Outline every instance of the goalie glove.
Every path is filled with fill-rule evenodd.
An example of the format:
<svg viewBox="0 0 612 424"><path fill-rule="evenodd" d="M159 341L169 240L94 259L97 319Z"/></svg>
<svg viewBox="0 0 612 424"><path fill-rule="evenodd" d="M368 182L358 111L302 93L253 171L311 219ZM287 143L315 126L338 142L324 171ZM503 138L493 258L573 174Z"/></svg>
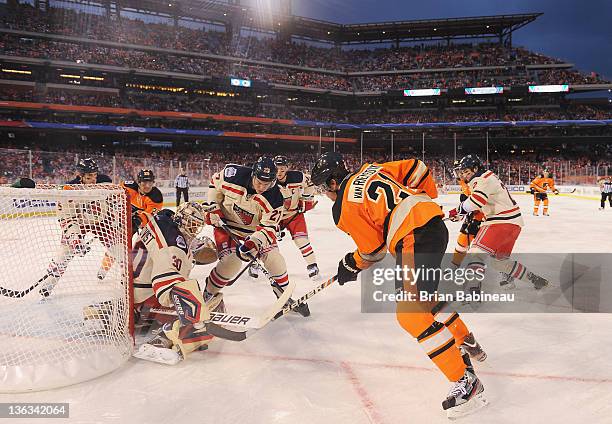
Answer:
<svg viewBox="0 0 612 424"><path fill-rule="evenodd" d="M354 252L347 253L339 262L337 273L337 280L340 285L344 285L344 283L356 280L358 275L362 270L357 266L354 256Z"/></svg>
<svg viewBox="0 0 612 424"><path fill-rule="evenodd" d="M205 236L200 236L194 238L191 243L190 248L192 251L194 260L197 265L202 265L209 264L216 261L218 259L216 247L215 243L209 238Z"/></svg>

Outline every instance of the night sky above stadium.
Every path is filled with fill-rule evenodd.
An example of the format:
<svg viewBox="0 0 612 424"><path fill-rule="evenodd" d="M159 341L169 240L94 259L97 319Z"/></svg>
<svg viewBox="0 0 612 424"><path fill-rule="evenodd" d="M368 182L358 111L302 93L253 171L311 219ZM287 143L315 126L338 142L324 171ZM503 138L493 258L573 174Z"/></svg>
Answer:
<svg viewBox="0 0 612 424"><path fill-rule="evenodd" d="M590 0L586 1L570 0L512 0L508 1L492 0L427 0L423 1L407 0L293 0L293 13L297 15L343 23L352 23L399 20L426 19L520 13L543 12L543 16L514 33L513 44L574 63L581 70L587 72L593 71L612 79L612 0Z"/></svg>

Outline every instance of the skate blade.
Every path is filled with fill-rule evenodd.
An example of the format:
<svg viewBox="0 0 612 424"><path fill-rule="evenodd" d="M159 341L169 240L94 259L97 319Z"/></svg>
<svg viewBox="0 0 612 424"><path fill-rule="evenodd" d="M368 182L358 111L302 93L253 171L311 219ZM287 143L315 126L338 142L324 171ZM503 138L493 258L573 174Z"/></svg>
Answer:
<svg viewBox="0 0 612 424"><path fill-rule="evenodd" d="M484 393L481 393L475 396L467 402L447 410L447 419L452 420L458 419L471 414L483 408L488 405L488 402L484 396Z"/></svg>
<svg viewBox="0 0 612 424"><path fill-rule="evenodd" d="M147 344L143 344L134 352L133 356L139 359L166 365L176 365L182 360L182 356L176 351L167 348L157 347Z"/></svg>

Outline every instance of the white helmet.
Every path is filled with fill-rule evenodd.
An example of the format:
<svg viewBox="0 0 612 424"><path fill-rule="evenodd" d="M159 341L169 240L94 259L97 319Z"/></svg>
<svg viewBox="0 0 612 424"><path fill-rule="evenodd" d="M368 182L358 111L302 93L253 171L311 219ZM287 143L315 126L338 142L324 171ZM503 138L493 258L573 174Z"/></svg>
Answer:
<svg viewBox="0 0 612 424"><path fill-rule="evenodd" d="M194 237L198 235L205 225L204 213L201 204L194 202L185 202L178 207L174 217L175 222L177 223L181 231L182 232L189 237Z"/></svg>

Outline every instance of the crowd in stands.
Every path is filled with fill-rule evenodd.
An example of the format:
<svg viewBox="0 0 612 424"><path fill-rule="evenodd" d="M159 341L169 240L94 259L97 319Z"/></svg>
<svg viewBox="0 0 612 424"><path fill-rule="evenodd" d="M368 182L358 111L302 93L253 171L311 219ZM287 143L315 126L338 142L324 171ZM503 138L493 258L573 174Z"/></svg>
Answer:
<svg viewBox="0 0 612 424"><path fill-rule="evenodd" d="M232 40L224 32L190 28L180 23L176 28L170 19L165 23L148 23L126 16L112 20L91 10L77 10L65 8L50 8L45 12L26 4L6 9L6 14L0 16L0 25L7 28L47 33L163 48L216 54L283 63L314 68L333 69L343 71L384 71L402 69L474 66L517 66L529 64L554 64L562 61L520 48L505 48L494 43L473 45L463 44L449 49L445 43L441 45L422 44L415 46L407 46L396 49L383 48L377 49L346 49L314 46L302 43L280 41L267 37L245 36Z"/></svg>
<svg viewBox="0 0 612 424"><path fill-rule="evenodd" d="M9 148L0 148L0 174L12 178L31 175L39 183L61 183L73 178L76 163L82 157L92 157L100 164L101 171L113 177L114 182L133 178L141 168L151 168L157 176L160 186L171 186L173 180L181 169L187 172L194 185L207 185L211 175L221 170L226 163L248 164L261 154L275 155L281 153L277 147L273 149L254 143L243 147L221 150L190 147L186 150L166 150L137 145L128 147L107 149L91 146L63 146L58 145L32 146L27 151L23 145L15 144ZM553 151L529 152L523 154L491 153L489 168L496 172L507 184L526 184L545 168L552 171L558 183L594 183L599 175L612 175L612 144L596 144L584 149L560 149L557 153ZM425 161L440 183L453 184L453 153L435 153L426 152ZM348 168L356 169L364 162L383 162L391 160L390 151L379 149L364 152L363 162L358 151L344 152ZM309 172L318 155L316 147L309 150L297 152L283 152L290 160L292 169ZM394 160L411 157L421 158L421 153L409 148L394 155ZM460 155L474 152L459 152Z"/></svg>
<svg viewBox="0 0 612 424"><path fill-rule="evenodd" d="M567 83L576 84L587 84L601 82L599 78L562 69L530 71L520 68L508 68L462 71L451 71L392 75L349 76L328 74L320 72L301 71L270 66L235 64L231 62L184 55L152 52L72 42L62 42L35 38L27 39L10 34L0 34L0 48L6 55L101 65L210 76L216 78L227 78L231 76L275 84L344 91L366 91L397 90L405 88L454 88L472 86L510 85ZM456 67L446 63L447 67Z"/></svg>
<svg viewBox="0 0 612 424"><path fill-rule="evenodd" d="M49 103L70 105L101 106L144 110L185 112L271 118L276 119L293 119L345 123L405 123L450 122L556 120L578 120L591 119L595 120L612 119L612 110L584 105L573 105L562 108L539 108L535 106L528 109L515 109L501 110L482 108L478 110L470 110L459 108L408 110L382 108L367 110L355 110L350 112L333 109L318 108L308 108L299 106L228 99L221 100L203 96L156 94L137 92L127 92L123 95L115 95L111 93L78 92L58 89L49 90L44 94L36 95L30 90L21 90L1 87L0 92L0 100Z"/></svg>
<svg viewBox="0 0 612 424"><path fill-rule="evenodd" d="M519 48L488 44L419 45L398 48L358 49L329 48L253 36L230 39L222 32L190 28L161 23L149 23L124 17L117 20L110 20L104 16L62 8L50 8L45 13L26 4L15 8L4 8L6 13L0 16L0 27L145 46L176 49L174 54L104 46L88 43L54 41L7 34L0 35L0 48L8 55L31 57L162 71L170 71L217 77L236 76L273 83L332 90L355 91L388 90L410 88L485 86L495 84L558 83L585 84L606 82L595 74L582 74L574 70L555 69L527 71L524 64L554 64L562 61ZM471 71L454 71L414 74L354 77L279 68L274 66L249 65L182 54L181 51L213 54L315 68L344 72L428 69L492 66L503 67L489 70Z"/></svg>

